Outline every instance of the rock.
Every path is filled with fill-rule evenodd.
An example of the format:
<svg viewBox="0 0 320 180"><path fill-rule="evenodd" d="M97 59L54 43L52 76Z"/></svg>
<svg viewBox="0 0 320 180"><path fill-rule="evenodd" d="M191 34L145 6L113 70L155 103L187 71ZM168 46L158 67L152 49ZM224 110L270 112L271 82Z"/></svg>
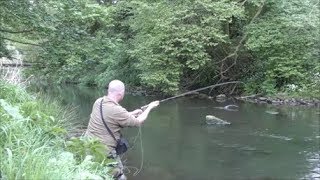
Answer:
<svg viewBox="0 0 320 180"><path fill-rule="evenodd" d="M272 104L272 99L269 99L269 98L265 101L269 104Z"/></svg>
<svg viewBox="0 0 320 180"><path fill-rule="evenodd" d="M280 113L276 111L275 111L264 111L269 114L276 115Z"/></svg>
<svg viewBox="0 0 320 180"><path fill-rule="evenodd" d="M247 101L247 102L254 103L255 103L255 101L250 99L248 100Z"/></svg>
<svg viewBox="0 0 320 180"><path fill-rule="evenodd" d="M261 101L258 103L263 104L267 104L267 102L265 101Z"/></svg>
<svg viewBox="0 0 320 180"><path fill-rule="evenodd" d="M226 99L216 99L216 101L221 103L226 101Z"/></svg>
<svg viewBox="0 0 320 180"><path fill-rule="evenodd" d="M201 92L198 96L198 98L203 99L208 99L208 95L204 94L201 94Z"/></svg>
<svg viewBox="0 0 320 180"><path fill-rule="evenodd" d="M296 101L302 105L306 105L307 104L304 100L300 99L299 99Z"/></svg>
<svg viewBox="0 0 320 180"><path fill-rule="evenodd" d="M217 96L216 97L216 101L219 102L225 102L226 100L226 95L222 94L221 94Z"/></svg>
<svg viewBox="0 0 320 180"><path fill-rule="evenodd" d="M278 99L277 99L273 100L271 100L271 104L276 105L280 105L284 103L280 100Z"/></svg>
<svg viewBox="0 0 320 180"><path fill-rule="evenodd" d="M226 99L226 95L224 94L219 94L221 95L217 95L216 98L219 99Z"/></svg>
<svg viewBox="0 0 320 180"><path fill-rule="evenodd" d="M307 106L311 107L315 105L312 103L307 103Z"/></svg>
<svg viewBox="0 0 320 180"><path fill-rule="evenodd" d="M201 93L198 92L191 92L187 94L184 96L192 99L196 99L199 98L199 94Z"/></svg>
<svg viewBox="0 0 320 180"><path fill-rule="evenodd" d="M215 107L216 109L220 109L228 111L240 111L238 110L239 106L231 104L232 105L227 105L223 107Z"/></svg>
<svg viewBox="0 0 320 180"><path fill-rule="evenodd" d="M232 111L238 111L239 106L235 105L228 105L224 107L225 110Z"/></svg>
<svg viewBox="0 0 320 180"><path fill-rule="evenodd" d="M145 94L141 91L137 91L131 94L134 96L143 96Z"/></svg>
<svg viewBox="0 0 320 180"><path fill-rule="evenodd" d="M315 98L314 98L311 100L302 99L292 98L282 98L282 97L278 95L279 96L275 98L269 97L258 97L251 99L242 99L237 98L235 99L242 100L248 102L262 104L269 103L267 104L277 105L281 105L296 106L300 105L301 106L305 106L312 107L312 106L316 107L320 107L320 100Z"/></svg>
<svg viewBox="0 0 320 180"><path fill-rule="evenodd" d="M207 115L206 118L206 123L209 125L229 125L232 123L223 120L219 118L212 115Z"/></svg>
<svg viewBox="0 0 320 180"><path fill-rule="evenodd" d="M201 93L197 92L192 92L187 94L186 95L186 96L190 96L199 95Z"/></svg>
<svg viewBox="0 0 320 180"><path fill-rule="evenodd" d="M261 101L267 101L267 98L263 97L262 97L257 98Z"/></svg>

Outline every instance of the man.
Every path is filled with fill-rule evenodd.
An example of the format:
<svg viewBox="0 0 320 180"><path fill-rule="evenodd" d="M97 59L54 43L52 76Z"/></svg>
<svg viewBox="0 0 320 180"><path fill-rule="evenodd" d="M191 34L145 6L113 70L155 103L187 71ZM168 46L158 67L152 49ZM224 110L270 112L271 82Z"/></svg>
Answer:
<svg viewBox="0 0 320 180"><path fill-rule="evenodd" d="M150 103L144 111L139 109L129 112L124 108L118 104L124 98L125 90L125 86L120 80L114 80L109 83L108 88L107 96L102 97L96 100L93 106L87 130L86 132L86 136L93 137L97 137L103 143L107 146L109 151L108 154L109 154L118 161L118 172L114 172L114 177L120 179L126 179L123 173L123 166L120 158L115 152L115 148L117 143L107 130L102 121L100 111L100 104L102 99L102 109L103 117L107 125L111 131L114 135L117 140L121 137L120 130L124 127L140 126L147 118L150 111L159 105L159 101L155 101Z"/></svg>

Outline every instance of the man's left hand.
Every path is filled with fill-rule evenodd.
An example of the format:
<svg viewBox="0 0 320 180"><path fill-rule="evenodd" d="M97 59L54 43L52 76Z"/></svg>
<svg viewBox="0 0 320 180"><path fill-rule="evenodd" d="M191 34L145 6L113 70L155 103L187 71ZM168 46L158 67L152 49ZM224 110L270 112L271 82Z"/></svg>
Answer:
<svg viewBox="0 0 320 180"><path fill-rule="evenodd" d="M141 109L137 109L129 113L132 115L136 117L140 115L143 111Z"/></svg>

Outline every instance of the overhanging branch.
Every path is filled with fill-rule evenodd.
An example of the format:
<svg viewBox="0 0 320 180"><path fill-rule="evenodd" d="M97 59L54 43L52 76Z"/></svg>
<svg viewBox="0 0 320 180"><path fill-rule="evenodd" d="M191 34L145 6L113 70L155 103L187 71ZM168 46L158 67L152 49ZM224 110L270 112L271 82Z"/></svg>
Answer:
<svg viewBox="0 0 320 180"><path fill-rule="evenodd" d="M220 68L220 75L222 79L227 78L224 76L224 72L225 73L231 69L232 67L236 65L238 56L238 52L243 44L245 40L246 40L248 35L246 33L241 39L235 49L233 53L230 54L224 58L220 61L215 64L217 64L221 63ZM253 22L260 14L261 13L264 6L266 0L264 0L258 10L254 16L251 20L249 24L253 23ZM230 58L232 58L233 56L234 60L232 64L224 70L225 61ZM213 78L220 76L218 75ZM244 2L246 2L245 0Z"/></svg>
<svg viewBox="0 0 320 180"><path fill-rule="evenodd" d="M21 30L17 31L5 29L0 29L0 32L9 33L13 34L18 33L26 33L34 31L32 30Z"/></svg>
<svg viewBox="0 0 320 180"><path fill-rule="evenodd" d="M0 37L0 39L4 39L9 41L18 43L23 44L36 46L41 47L41 45L27 42L24 42L12 39L3 37Z"/></svg>

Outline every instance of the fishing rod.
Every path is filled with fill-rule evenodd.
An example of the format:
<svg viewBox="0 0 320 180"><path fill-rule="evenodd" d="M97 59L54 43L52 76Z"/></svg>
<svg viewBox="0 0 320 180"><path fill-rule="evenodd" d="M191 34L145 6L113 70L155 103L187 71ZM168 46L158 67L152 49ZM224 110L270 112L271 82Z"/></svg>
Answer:
<svg viewBox="0 0 320 180"><path fill-rule="evenodd" d="M212 85L197 89L183 93L172 97L166 98L158 101L161 102L159 103L174 99L185 96L189 94L193 94L193 93L207 89L216 87L228 84L244 83L240 81L229 81L231 82L220 83ZM140 108L143 110L149 106L147 105L143 106Z"/></svg>

